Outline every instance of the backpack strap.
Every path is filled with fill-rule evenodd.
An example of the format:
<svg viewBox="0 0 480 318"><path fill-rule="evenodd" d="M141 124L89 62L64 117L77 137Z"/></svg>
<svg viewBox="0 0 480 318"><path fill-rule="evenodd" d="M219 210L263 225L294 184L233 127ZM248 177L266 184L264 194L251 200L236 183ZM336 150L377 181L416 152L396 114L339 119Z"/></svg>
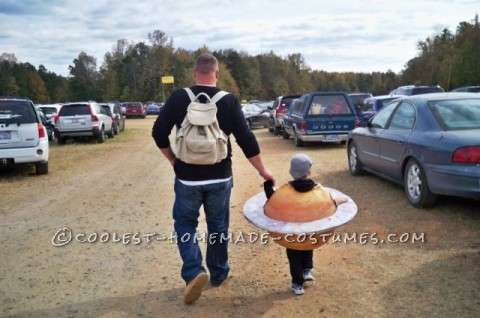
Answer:
<svg viewBox="0 0 480 318"><path fill-rule="evenodd" d="M196 97L193 92L189 87L187 87L183 89L187 92L187 93L189 97L192 102L196 100Z"/></svg>
<svg viewBox="0 0 480 318"><path fill-rule="evenodd" d="M228 92L221 90L212 97L211 100L212 103L216 104L220 99L229 94Z"/></svg>
<svg viewBox="0 0 480 318"><path fill-rule="evenodd" d="M216 102L217 102L226 95L230 93L227 92L222 90L218 92L211 98L205 93L199 93L196 97L194 94L192 90L188 87L184 88L184 89L187 93L189 97L192 102L198 99L198 97L202 95L206 96L207 100L210 100L210 102L216 104Z"/></svg>

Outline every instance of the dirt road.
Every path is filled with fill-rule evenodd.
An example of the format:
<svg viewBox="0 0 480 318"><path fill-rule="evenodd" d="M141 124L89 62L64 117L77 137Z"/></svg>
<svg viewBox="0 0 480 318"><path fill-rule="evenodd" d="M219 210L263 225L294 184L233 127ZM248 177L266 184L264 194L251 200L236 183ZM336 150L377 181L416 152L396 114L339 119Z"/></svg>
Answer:
<svg viewBox="0 0 480 318"><path fill-rule="evenodd" d="M352 222L338 230L337 242L330 242L314 253L315 282L307 285L305 295L297 297L289 289L290 280L285 250L277 244L248 238L250 233L263 234L243 217L242 207L246 200L262 190L262 181L234 143L234 185L231 208L231 232L235 242L230 245L231 276L222 287L207 289L195 304L187 306L182 301L184 286L179 274L180 260L175 243L171 242L172 230L173 172L154 144L150 134L153 118L128 120L125 132L103 144L86 142L51 147L50 172L47 176L33 176L27 168L13 171L0 170L0 316L5 317L458 317L477 317L480 312L480 203L460 199L442 198L433 209L417 210L409 205L401 188L371 176L351 177L348 172L345 145L311 145L296 149L291 142L260 129L254 131L261 145L265 163L276 175L278 184L289 181L288 162L293 153L302 151L314 159L313 178L352 197L360 210ZM202 218L200 232L206 232Z"/></svg>

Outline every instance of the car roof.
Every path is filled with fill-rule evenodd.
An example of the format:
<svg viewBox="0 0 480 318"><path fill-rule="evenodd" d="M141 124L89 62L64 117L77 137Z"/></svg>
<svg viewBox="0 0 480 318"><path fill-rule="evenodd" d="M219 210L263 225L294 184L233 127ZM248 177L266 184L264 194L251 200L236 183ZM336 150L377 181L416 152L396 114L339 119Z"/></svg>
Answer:
<svg viewBox="0 0 480 318"><path fill-rule="evenodd" d="M405 97L405 95L379 95L377 96L370 97L366 99L365 100L365 101L378 100L388 99L392 99L396 98Z"/></svg>
<svg viewBox="0 0 480 318"><path fill-rule="evenodd" d="M415 95L403 96L399 98L402 100L410 100L415 101L415 100L419 101L423 100L424 101L434 101L443 100L466 99L480 99L480 97L478 94L474 94L467 92L446 92L442 93L432 93Z"/></svg>

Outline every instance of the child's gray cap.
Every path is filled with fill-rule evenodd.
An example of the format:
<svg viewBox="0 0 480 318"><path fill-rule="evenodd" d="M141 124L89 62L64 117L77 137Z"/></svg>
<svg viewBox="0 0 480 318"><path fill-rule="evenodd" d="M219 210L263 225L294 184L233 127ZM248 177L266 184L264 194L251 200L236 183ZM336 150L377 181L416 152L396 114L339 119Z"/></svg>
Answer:
<svg viewBox="0 0 480 318"><path fill-rule="evenodd" d="M290 169L289 171L291 175L294 179L298 179L303 177L307 175L308 172L311 168L313 163L311 159L311 158L304 154L297 154L292 157L290 165Z"/></svg>

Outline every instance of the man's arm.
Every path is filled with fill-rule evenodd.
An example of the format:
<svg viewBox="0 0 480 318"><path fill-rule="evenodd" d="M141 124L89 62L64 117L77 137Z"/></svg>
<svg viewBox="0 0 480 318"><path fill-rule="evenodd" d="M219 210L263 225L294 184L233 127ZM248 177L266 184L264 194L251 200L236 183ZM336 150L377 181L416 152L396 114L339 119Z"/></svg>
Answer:
<svg viewBox="0 0 480 318"><path fill-rule="evenodd" d="M269 171L269 170L265 168L262 162L261 155L259 154L248 159L249 161L252 165L259 173L265 180L270 180L274 183L272 184L275 185L275 179L273 173Z"/></svg>
<svg viewBox="0 0 480 318"><path fill-rule="evenodd" d="M159 148L162 153L170 163L172 166L173 167L175 163L176 159L176 157L171 147L168 147L164 148Z"/></svg>

